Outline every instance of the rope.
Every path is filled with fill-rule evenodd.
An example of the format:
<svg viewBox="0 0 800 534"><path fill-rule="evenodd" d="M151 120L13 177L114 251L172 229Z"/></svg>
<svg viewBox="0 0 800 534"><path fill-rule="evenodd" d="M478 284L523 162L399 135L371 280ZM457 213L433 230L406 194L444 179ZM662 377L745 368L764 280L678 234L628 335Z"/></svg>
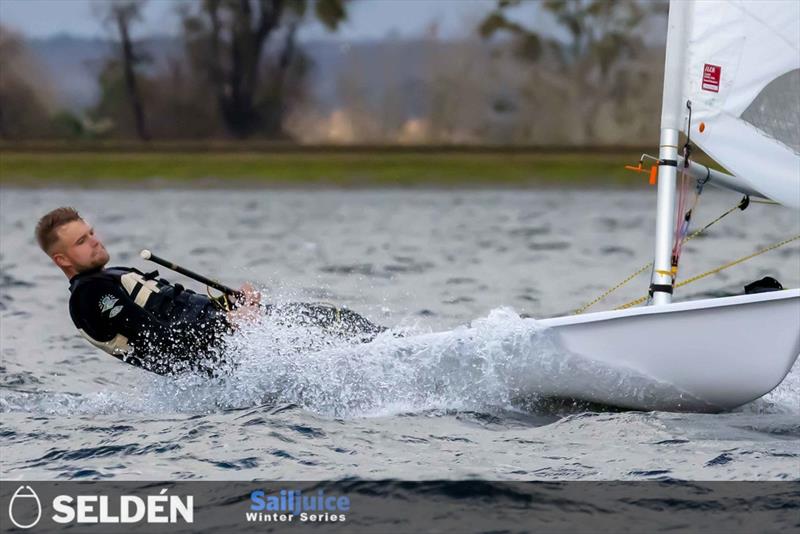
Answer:
<svg viewBox="0 0 800 534"><path fill-rule="evenodd" d="M650 295L646 295L644 296L624 304L613 309L621 310L630 308L646 302Z"/></svg>
<svg viewBox="0 0 800 534"><path fill-rule="evenodd" d="M608 296L622 287L653 266L652 261L644 265L615 286L611 288L593 300L572 312L575 315L581 314L594 305L608 297ZM749 202L748 197L744 197L741 201L701 228L697 230L685 238L684 243L696 237L731 213L738 209L744 210Z"/></svg>
<svg viewBox="0 0 800 534"><path fill-rule="evenodd" d="M687 237L684 241L688 241L695 237L706 230L711 226L719 221L731 213L738 209L742 210L746 209L748 205L751 201L748 196L745 196L738 204L732 207L728 210L710 222Z"/></svg>
<svg viewBox="0 0 800 534"><path fill-rule="evenodd" d="M581 314L594 305L603 300L612 293L619 289L644 272L653 266L653 262L650 262L645 265L615 286L609 289L601 295L574 311L574 315Z"/></svg>
<svg viewBox="0 0 800 534"><path fill-rule="evenodd" d="M701 279L717 273L760 255L783 246L796 240L800 239L800 234L779 242L748 255L723 265L682 281L676 284L675 288L682 287ZM645 302L649 298L649 294L615 308L616 310L620 310L629 308Z"/></svg>
<svg viewBox="0 0 800 534"><path fill-rule="evenodd" d="M697 206L706 181L698 181L694 190L694 200L688 210L685 209L688 194L690 178L687 170L690 166L692 149L691 139L692 105L691 101L687 99L688 118L686 130L687 139L683 147L683 167L680 172L680 187L677 206L675 213L675 226L673 234L673 244L671 256L671 272L673 284L677 275L678 267L684 243L688 234L693 213Z"/></svg>

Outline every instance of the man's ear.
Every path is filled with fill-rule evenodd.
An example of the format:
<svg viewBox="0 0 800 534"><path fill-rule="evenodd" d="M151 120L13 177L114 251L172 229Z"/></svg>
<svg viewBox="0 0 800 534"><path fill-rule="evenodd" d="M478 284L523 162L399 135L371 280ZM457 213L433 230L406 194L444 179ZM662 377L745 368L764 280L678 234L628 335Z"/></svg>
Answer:
<svg viewBox="0 0 800 534"><path fill-rule="evenodd" d="M58 266L62 268L70 267L73 265L63 253L57 252L51 256L54 263Z"/></svg>

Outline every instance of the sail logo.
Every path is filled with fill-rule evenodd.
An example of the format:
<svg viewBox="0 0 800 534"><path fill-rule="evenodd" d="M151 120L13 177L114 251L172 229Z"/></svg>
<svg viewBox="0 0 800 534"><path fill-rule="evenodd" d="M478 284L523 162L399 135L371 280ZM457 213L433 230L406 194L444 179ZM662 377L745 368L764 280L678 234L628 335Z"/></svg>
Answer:
<svg viewBox="0 0 800 534"><path fill-rule="evenodd" d="M23 529L28 529L33 527L40 521L42 514L42 508L41 503L37 494L30 486L22 485L15 492L11 498L9 504L8 513L10 521L18 528ZM35 514L35 520L29 518ZM35 511L33 515L29 513Z"/></svg>
<svg viewBox="0 0 800 534"><path fill-rule="evenodd" d="M702 90L713 92L719 92L722 67L720 66L709 64L705 64L703 69L702 86Z"/></svg>

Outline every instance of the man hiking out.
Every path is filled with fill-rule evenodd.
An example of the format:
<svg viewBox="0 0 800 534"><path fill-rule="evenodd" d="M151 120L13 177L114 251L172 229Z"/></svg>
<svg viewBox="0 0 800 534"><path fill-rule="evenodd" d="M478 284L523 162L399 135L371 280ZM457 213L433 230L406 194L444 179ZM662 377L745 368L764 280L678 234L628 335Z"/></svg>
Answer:
<svg viewBox="0 0 800 534"><path fill-rule="evenodd" d="M66 275L70 284L70 315L79 332L92 344L121 360L159 374L169 375L191 370L214 375L224 360L224 337L238 326L261 315L274 312L276 308L261 304L260 295L248 284L244 285L233 300L202 295L158 277L158 272L146 273L127 267L106 267L110 256L92 227L83 220L74 208L62 207L52 210L39 220L35 233L39 246ZM368 341L385 329L373 324L354 312L325 305L296 304L294 317L352 339Z"/></svg>

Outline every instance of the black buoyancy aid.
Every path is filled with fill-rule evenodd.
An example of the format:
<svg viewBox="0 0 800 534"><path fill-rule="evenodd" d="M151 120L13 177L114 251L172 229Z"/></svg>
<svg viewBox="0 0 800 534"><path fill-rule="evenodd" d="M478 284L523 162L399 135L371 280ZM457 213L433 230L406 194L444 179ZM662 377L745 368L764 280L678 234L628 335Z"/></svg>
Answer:
<svg viewBox="0 0 800 534"><path fill-rule="evenodd" d="M223 321L224 316L211 298L183 288L180 284L171 284L166 280L158 278L158 270L144 273L134 268L122 267L110 267L90 274L74 278L70 284L70 293L74 293L81 285L100 279L104 279L121 286L136 304L160 320L172 325L190 325L208 321ZM128 339L120 335L110 341L102 342L94 339L80 327L79 332L92 344L113 355L117 356L129 350Z"/></svg>

